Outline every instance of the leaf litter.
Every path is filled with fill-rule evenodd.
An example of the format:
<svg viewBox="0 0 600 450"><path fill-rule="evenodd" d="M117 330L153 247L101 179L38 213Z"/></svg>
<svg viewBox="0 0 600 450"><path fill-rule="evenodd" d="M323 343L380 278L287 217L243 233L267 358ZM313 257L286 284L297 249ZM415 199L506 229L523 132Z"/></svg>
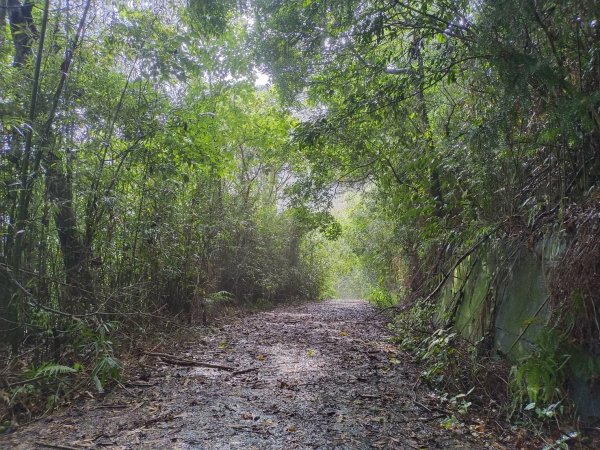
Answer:
<svg viewBox="0 0 600 450"><path fill-rule="evenodd" d="M366 302L358 300L336 300L282 307L233 321L211 331L197 331L198 336L189 335L171 352L140 350L140 371L103 397L89 398L0 438L0 448L27 449L45 448L90 449L364 449L512 449L511 439L491 436L479 418L456 426L447 412L425 404L433 398L419 382L419 369L411 359L391 344L385 318Z"/></svg>

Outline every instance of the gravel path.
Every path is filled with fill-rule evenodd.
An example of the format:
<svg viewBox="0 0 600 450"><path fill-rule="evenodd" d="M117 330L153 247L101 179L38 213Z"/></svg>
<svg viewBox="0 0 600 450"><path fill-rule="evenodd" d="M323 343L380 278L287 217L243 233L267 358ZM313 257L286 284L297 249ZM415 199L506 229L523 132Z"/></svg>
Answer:
<svg viewBox="0 0 600 450"><path fill-rule="evenodd" d="M104 397L82 401L0 439L0 448L29 449L43 448L144 449L462 449L510 448L476 432L477 423L447 430L442 424L449 414L437 406L436 399L418 386L418 369L390 343L384 317L366 302L355 300L336 300L278 309L249 316L212 331L191 334L166 356L159 358L160 348L141 356L139 373ZM196 366L197 362L220 366L216 368Z"/></svg>

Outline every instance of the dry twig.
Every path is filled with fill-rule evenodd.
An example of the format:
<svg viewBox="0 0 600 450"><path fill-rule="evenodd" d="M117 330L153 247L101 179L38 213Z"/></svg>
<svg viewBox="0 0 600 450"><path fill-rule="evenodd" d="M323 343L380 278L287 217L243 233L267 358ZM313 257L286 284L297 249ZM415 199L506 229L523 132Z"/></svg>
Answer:
<svg viewBox="0 0 600 450"><path fill-rule="evenodd" d="M50 448L66 450L81 450L81 447L76 447L59 444L55 444L47 442L41 441L36 441L35 444L39 446Z"/></svg>

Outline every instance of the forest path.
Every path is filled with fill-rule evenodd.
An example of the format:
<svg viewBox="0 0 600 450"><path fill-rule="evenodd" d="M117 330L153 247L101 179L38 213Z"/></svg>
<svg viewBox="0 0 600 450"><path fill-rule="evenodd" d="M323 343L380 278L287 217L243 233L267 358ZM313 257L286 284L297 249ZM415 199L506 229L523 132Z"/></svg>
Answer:
<svg viewBox="0 0 600 450"><path fill-rule="evenodd" d="M210 333L200 333L190 341L180 343L173 352L178 360L204 362L236 369L232 371L217 368L176 365L177 360L144 354L139 375L101 399L92 399L72 406L0 439L0 448L30 449L47 448L147 449L365 449L467 449L508 448L473 435L467 425L451 430L441 427L441 421L449 415L436 407L438 403L418 384L418 369L390 343L385 318L366 302L357 300L336 300L281 308L238 319Z"/></svg>

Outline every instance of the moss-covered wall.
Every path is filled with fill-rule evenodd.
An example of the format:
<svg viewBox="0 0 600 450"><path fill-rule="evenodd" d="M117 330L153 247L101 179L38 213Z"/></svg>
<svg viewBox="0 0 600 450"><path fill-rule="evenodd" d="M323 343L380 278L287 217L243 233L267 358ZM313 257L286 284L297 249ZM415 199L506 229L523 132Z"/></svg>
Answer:
<svg viewBox="0 0 600 450"><path fill-rule="evenodd" d="M440 306L440 319L447 320L455 310L454 323L457 331L474 344L487 335L492 335L495 348L516 362L534 352L538 336L551 317L547 279L548 270L556 262L565 248L565 241L556 235L538 243L533 253L524 244L488 245L466 259L455 269L453 276L443 291ZM574 364L569 374L569 391L581 416L600 417L600 392L596 392L589 384L590 374L580 373ZM578 355L579 360L591 359L591 355Z"/></svg>

